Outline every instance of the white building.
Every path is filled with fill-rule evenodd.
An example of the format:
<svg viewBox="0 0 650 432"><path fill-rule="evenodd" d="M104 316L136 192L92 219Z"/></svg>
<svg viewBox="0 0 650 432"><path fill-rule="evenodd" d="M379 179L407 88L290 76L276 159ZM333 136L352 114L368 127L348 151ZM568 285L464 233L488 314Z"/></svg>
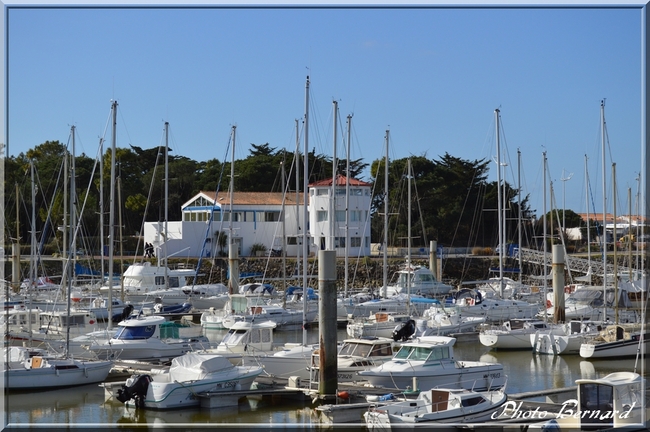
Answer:
<svg viewBox="0 0 650 432"><path fill-rule="evenodd" d="M303 206L304 194L271 192L234 192L232 198L232 212L230 192L220 192L216 198L214 192L202 191L182 205L183 221L167 222L167 243L164 242L165 222L144 222L144 241L153 244L157 256L182 257L199 257L228 256L227 241L218 242L220 238L226 239L231 233L238 248L239 256L250 256L254 245L263 245L268 253L271 249L282 250L284 237L287 256L295 256L302 252ZM352 178L348 188L346 177L338 176L334 193L331 179L309 184L309 223L307 230L311 254L316 253L317 247L332 248L335 244L338 256L345 256L345 238L349 239L348 256L370 256L370 184ZM345 215L346 201L350 211ZM346 192L349 188L349 194L346 200ZM334 218L329 217L331 213L335 214ZM346 229L346 216L349 222Z"/></svg>

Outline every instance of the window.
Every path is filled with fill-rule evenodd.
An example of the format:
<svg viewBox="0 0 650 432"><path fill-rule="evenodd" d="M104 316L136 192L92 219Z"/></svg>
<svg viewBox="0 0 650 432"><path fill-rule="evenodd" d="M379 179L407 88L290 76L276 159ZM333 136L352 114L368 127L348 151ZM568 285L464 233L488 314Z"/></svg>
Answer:
<svg viewBox="0 0 650 432"><path fill-rule="evenodd" d="M361 238L359 237L351 237L350 240L350 247L361 247Z"/></svg>
<svg viewBox="0 0 650 432"><path fill-rule="evenodd" d="M337 210L335 214L336 214L336 221L339 222L345 222L346 218L345 210Z"/></svg>
<svg viewBox="0 0 650 432"><path fill-rule="evenodd" d="M327 211L323 210L318 210L317 213L317 218L318 222L323 222L328 220L327 213Z"/></svg>
<svg viewBox="0 0 650 432"><path fill-rule="evenodd" d="M353 210L349 212L349 218L350 222L360 222L362 213L360 210Z"/></svg>
<svg viewBox="0 0 650 432"><path fill-rule="evenodd" d="M265 212L259 212L258 215L258 221L261 222L276 222L281 220L280 217L280 211L267 211Z"/></svg>
<svg viewBox="0 0 650 432"><path fill-rule="evenodd" d="M253 211L246 211L241 213L244 215L242 221L247 222L253 222L255 221L254 217L255 215Z"/></svg>
<svg viewBox="0 0 650 432"><path fill-rule="evenodd" d="M346 238L344 237L335 237L335 243L334 247L337 248L344 248L345 246L345 242Z"/></svg>
<svg viewBox="0 0 650 432"><path fill-rule="evenodd" d="M318 188L320 189L316 189L316 195L321 196L328 195L329 191L328 189L322 188Z"/></svg>

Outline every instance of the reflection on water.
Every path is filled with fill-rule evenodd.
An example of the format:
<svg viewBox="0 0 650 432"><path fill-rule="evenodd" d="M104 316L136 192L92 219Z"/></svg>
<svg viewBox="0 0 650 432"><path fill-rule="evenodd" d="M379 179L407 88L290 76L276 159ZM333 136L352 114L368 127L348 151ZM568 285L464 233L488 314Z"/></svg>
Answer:
<svg viewBox="0 0 650 432"><path fill-rule="evenodd" d="M103 388L95 384L72 389L56 390L33 393L11 393L6 396L7 423L17 425L71 424L76 425L101 424L118 424L123 431L131 426L148 426L152 428L182 426L186 430L198 430L211 425L255 425L255 430L274 430L318 427L317 414L310 402L292 401L269 398L242 398L237 407L210 409L197 408L168 411L157 411L128 408L114 399L106 401ZM455 356L457 360L501 362L508 377L508 393L515 393L574 386L575 379L601 377L615 371L634 371L635 360L614 360L585 361L578 356L551 356L534 354L530 351L491 351L476 341L460 342L455 345ZM274 333L275 342L302 342L302 331L283 332ZM205 334L214 342L218 342L224 336L225 331L210 331ZM315 343L318 338L318 329L307 332L307 343ZM345 330L339 330L339 341L346 338Z"/></svg>

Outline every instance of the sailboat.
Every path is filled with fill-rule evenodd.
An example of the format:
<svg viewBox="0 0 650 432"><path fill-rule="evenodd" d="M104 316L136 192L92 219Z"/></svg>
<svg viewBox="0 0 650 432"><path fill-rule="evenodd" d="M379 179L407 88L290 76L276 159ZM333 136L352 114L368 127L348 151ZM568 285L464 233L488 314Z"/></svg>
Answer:
<svg viewBox="0 0 650 432"><path fill-rule="evenodd" d="M10 390L35 390L42 391L43 389L76 386L100 382L105 380L113 366L113 361L91 360L81 360L70 357L67 351L62 355L53 354L43 350L34 350L26 346L13 346L4 348L4 372L6 379L6 387ZM71 268L70 264L75 250L76 236L76 224L73 215L70 224L70 242L69 255L66 266L67 271ZM35 205L34 192L32 192L32 219L31 223L32 247L32 256L36 253L35 246ZM75 194L74 157L74 126L72 126L72 148L71 191ZM68 314L70 307L70 298L72 289L73 277L68 277ZM75 214L75 200L71 198L71 215ZM34 164L32 160L31 165L32 181L33 185ZM66 343L69 343L69 327L66 336Z"/></svg>

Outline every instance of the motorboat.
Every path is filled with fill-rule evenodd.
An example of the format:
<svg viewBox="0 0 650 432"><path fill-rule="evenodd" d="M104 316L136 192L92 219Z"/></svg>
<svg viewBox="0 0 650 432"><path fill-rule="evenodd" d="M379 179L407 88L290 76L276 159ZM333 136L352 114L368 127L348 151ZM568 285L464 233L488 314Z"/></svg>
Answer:
<svg viewBox="0 0 650 432"><path fill-rule="evenodd" d="M618 316L618 322L627 323L637 322L639 319L638 309L633 308L626 291L622 289L617 289L613 286L605 288L596 286L578 286L565 300L564 308L566 320L575 320L614 321ZM552 306L544 309L547 317L553 317L556 309ZM618 290L618 303L616 300L616 293Z"/></svg>
<svg viewBox="0 0 650 432"><path fill-rule="evenodd" d="M477 316L484 317L488 323L499 323L507 320L533 318L539 313L541 306L537 303L531 303L521 300L491 297L485 298L478 290L462 289L445 299L445 307L457 306L459 312L464 316Z"/></svg>
<svg viewBox="0 0 650 432"><path fill-rule="evenodd" d="M200 326L195 326L169 321L160 316L150 315L152 316L141 316L121 321L117 326L115 332L108 341L100 341L90 344L87 349L92 352L100 359L127 360L158 361L167 361L188 352L211 347L208 338L202 335Z"/></svg>
<svg viewBox="0 0 650 432"><path fill-rule="evenodd" d="M398 430L417 428L433 428L439 423L465 425L490 421L506 402L507 398L504 388L485 391L476 391L465 389L455 389L436 388L420 392L416 399L402 398L398 400L373 404L363 415L368 431L387 430L394 428Z"/></svg>
<svg viewBox="0 0 650 432"><path fill-rule="evenodd" d="M476 332L481 325L485 323L486 318L479 316L464 316L456 307L444 307L442 304L438 303L425 310L420 318L416 318L416 336L452 336L456 334Z"/></svg>
<svg viewBox="0 0 650 432"><path fill-rule="evenodd" d="M492 389L501 387L507 382L502 364L476 361L463 361L454 359L453 347L457 338L442 336L424 336L402 344L399 350L390 361L386 362L379 366L358 372L360 376L376 387L394 388L403 390L409 388L431 389L435 387L464 388L477 390Z"/></svg>
<svg viewBox="0 0 650 432"><path fill-rule="evenodd" d="M145 262L137 263L131 265L124 271L121 283L128 301L135 304L150 301L151 297L150 293L159 290L171 290L185 286L188 278L195 275L195 270L191 269L173 269L163 266L152 266L151 262L146 261ZM176 303L177 299L170 296L164 296L166 302ZM99 289L102 294L108 293L109 286L103 286Z"/></svg>
<svg viewBox="0 0 650 432"><path fill-rule="evenodd" d="M647 430L647 421L650 410L647 398L645 379L636 372L613 372L601 378L579 379L574 382L578 385L577 398L568 400L563 403L561 412L552 419L541 425L541 431L605 430Z"/></svg>
<svg viewBox="0 0 650 432"><path fill-rule="evenodd" d="M318 316L318 310L317 306L308 307L307 311L297 308L291 309L285 308L280 305L272 303L268 299L261 296L249 296L240 294L238 295L232 295L230 300L233 310L240 311L224 315L221 321L221 325L228 330L235 322L242 321L272 321L276 323L278 329L292 329L301 328L304 322L310 323L316 320Z"/></svg>
<svg viewBox="0 0 650 432"><path fill-rule="evenodd" d="M599 335L585 343L581 344L579 353L582 358L592 359L595 358L613 358L634 357L642 354L645 355L649 354L647 339L650 338L650 332L646 331L640 324L619 324L607 326Z"/></svg>
<svg viewBox="0 0 650 432"><path fill-rule="evenodd" d="M4 347L4 371L6 388L10 390L29 390L40 391L55 388L77 386L102 382L106 379L113 365L113 361L81 360L68 357L55 356L42 349L37 349L18 346Z"/></svg>
<svg viewBox="0 0 650 432"><path fill-rule="evenodd" d="M559 334L555 332L539 331L529 335L530 343L534 353L540 354L559 355L571 355L579 354L581 345L598 336L603 328L604 323L600 321L583 320L571 320L570 322L560 325L563 332Z"/></svg>
<svg viewBox="0 0 650 432"><path fill-rule="evenodd" d="M93 312L87 311L66 311L57 310L53 311L42 311L39 315L39 323L36 325L30 325L26 320L24 325L10 327L6 335L7 339L31 341L38 343L60 342L65 340L68 336L73 337L80 336L89 332L100 330L104 327L99 325L98 321Z"/></svg>
<svg viewBox="0 0 650 432"><path fill-rule="evenodd" d="M384 296L387 297L398 294L407 294L411 293L419 295L433 297L447 294L451 291L453 287L438 280L432 271L428 268L407 263L405 266L396 272L394 279L396 283L387 285Z"/></svg>
<svg viewBox="0 0 650 432"><path fill-rule="evenodd" d="M394 350L397 345L391 338L377 337L362 337L358 338L344 339L337 352L337 382L356 382L362 379L358 374L358 372L381 364L392 359L394 355ZM320 350L318 349L312 352L311 377L311 383L319 382L320 366Z"/></svg>
<svg viewBox="0 0 650 432"><path fill-rule="evenodd" d="M421 295L413 294L400 293L391 296L380 298L376 298L361 302L344 302L344 306L349 316L353 317L366 317L377 312L389 312L401 314L412 314L421 315L425 310L440 302L435 299L427 298Z"/></svg>
<svg viewBox="0 0 650 432"><path fill-rule="evenodd" d="M174 358L168 368L159 370L153 370L151 374L141 375L133 375L122 387L117 390L116 399L121 402L139 408L166 409L174 409L201 405L198 394L205 394L211 397L224 397L228 402L220 406L237 405L238 396L228 397L234 391L240 391L249 390L256 377L262 372L262 368L250 366L235 366L227 359L219 355L189 352L181 356Z"/></svg>
<svg viewBox="0 0 650 432"><path fill-rule="evenodd" d="M557 334L564 334L565 330L562 326L557 326L549 323L543 320L532 318L534 319L519 319L507 320L498 326L494 326L484 329L479 332L479 340L481 344L492 349L523 349L528 350L532 349L530 335L540 332L545 332L550 335Z"/></svg>
<svg viewBox="0 0 650 432"><path fill-rule="evenodd" d="M102 296L90 295L82 295L76 298L73 292L72 302L71 306L73 311L92 312L98 320L105 321L109 319L109 306L108 299ZM114 315L121 314L124 309L129 303L126 303L117 298L112 298L110 303L111 305L110 311L111 317Z"/></svg>
<svg viewBox="0 0 650 432"><path fill-rule="evenodd" d="M349 322L345 328L349 337L357 338L366 337L377 337L392 338L395 330L400 328L408 323L413 330L406 335L407 338L413 335L416 329L415 324L416 324L411 315L407 314L394 313L390 312L375 312L362 320L358 319Z"/></svg>

